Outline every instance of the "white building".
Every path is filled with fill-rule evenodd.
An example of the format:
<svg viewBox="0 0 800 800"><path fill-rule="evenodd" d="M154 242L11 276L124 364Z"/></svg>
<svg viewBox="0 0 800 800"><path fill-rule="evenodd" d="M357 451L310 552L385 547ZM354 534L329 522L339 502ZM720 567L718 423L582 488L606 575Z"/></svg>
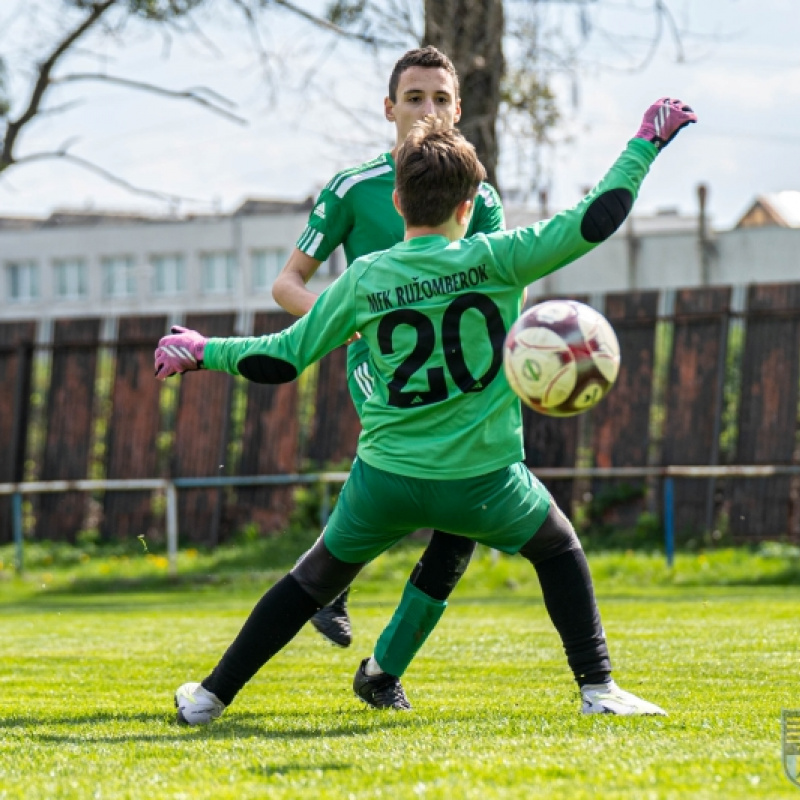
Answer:
<svg viewBox="0 0 800 800"><path fill-rule="evenodd" d="M305 224L314 199L302 201L249 200L231 214L172 219L97 212L58 212L46 219L0 218L0 321L37 318L44 323L51 319L81 316L118 317L124 315L164 313L174 319L188 312L237 311L240 333L245 333L253 312L278 308L271 295L271 286ZM536 295L583 294L594 296L634 289L671 289L698 286L800 281L800 191L759 197L733 230L714 231L706 224L702 206L697 216L683 216L668 211L649 217L634 216L607 242L577 262L543 279L536 287ZM336 253L312 280L311 288L321 290L343 266L342 254ZM509 227L533 223L537 215L529 210L512 208L507 209Z"/></svg>
<svg viewBox="0 0 800 800"><path fill-rule="evenodd" d="M45 220L0 218L0 320L63 318L81 316L114 316L163 313L173 316L190 311L237 311L243 317L254 311L277 308L271 294L271 286L304 226L313 203L311 198L301 202L250 200L230 215L199 216L179 219L146 217L100 212L57 212ZM314 283L325 286L338 261L336 253L320 270Z"/></svg>

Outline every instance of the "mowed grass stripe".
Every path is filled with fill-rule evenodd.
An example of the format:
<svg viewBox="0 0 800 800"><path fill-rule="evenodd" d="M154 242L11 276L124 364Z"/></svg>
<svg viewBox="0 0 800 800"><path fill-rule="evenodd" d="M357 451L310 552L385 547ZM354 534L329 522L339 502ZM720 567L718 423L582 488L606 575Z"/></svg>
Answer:
<svg viewBox="0 0 800 800"><path fill-rule="evenodd" d="M667 719L584 717L558 641L538 596L525 581L524 568L502 587L491 584L509 565L478 559L436 631L403 680L415 710L409 714L372 712L352 697L352 674L393 610L403 584L374 577L397 565L381 567L357 585L352 604L356 641L350 650L331 649L309 627L250 683L221 720L206 729L180 729L173 723L172 690L186 680L198 680L213 666L261 592L253 586L143 594L18 596L3 586L0 627L0 798L523 798L795 798L798 791L782 774L780 734L781 708L800 708L796 674L799 646L796 621L799 587L648 587L598 580L598 592L619 684L663 706L671 713Z"/></svg>

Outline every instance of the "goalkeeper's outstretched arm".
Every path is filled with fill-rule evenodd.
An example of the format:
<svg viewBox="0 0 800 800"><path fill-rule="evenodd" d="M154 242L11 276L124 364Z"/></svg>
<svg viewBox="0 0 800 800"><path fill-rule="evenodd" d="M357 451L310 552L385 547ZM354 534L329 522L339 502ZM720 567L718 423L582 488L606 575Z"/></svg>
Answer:
<svg viewBox="0 0 800 800"><path fill-rule="evenodd" d="M322 293L310 311L288 328L278 333L256 337L207 338L198 332L178 326L172 327L170 335L161 338L155 352L155 377L162 380L174 375L201 369L224 371L258 383L273 384L287 383L297 378L304 369L350 339L356 333L353 277L356 271L351 267Z"/></svg>

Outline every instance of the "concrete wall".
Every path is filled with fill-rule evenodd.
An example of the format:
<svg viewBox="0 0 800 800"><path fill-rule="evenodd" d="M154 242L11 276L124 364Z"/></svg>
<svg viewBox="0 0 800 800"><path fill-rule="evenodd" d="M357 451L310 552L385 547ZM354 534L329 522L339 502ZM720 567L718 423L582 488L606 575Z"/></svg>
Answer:
<svg viewBox="0 0 800 800"><path fill-rule="evenodd" d="M254 250L276 248L290 252L307 219L307 211L286 213L209 217L177 221L158 221L0 231L0 320L98 315L111 317L132 314L166 313L176 318L189 311L237 311L240 331L254 311L276 309L269 287L254 291L251 258ZM714 232L704 275L697 226L693 218L664 217L634 218L611 239L575 263L541 280L533 290L536 295L580 294L597 295L634 289L671 289L707 285L740 285L800 280L800 229L773 227L740 229ZM234 291L206 294L200 284L200 262L204 253L234 251L238 266ZM89 275L89 296L78 301L55 298L52 261L78 257L87 263ZM137 294L130 298L103 298L101 259L110 256L131 256L136 266ZM179 295L157 295L152 288L152 256L181 254L186 262L187 290ZM39 264L41 297L32 302L14 303L9 299L8 262L32 260ZM531 213L514 208L508 212L509 225L529 224L535 221ZM330 280L330 264L320 269L310 287L320 291Z"/></svg>
<svg viewBox="0 0 800 800"><path fill-rule="evenodd" d="M135 314L179 314L185 311L238 311L243 313L276 308L269 287L256 291L253 287L252 254L256 250L281 248L289 254L306 222L308 212L236 217L210 217L171 222L126 223L0 231L0 319L59 318L86 315L117 316ZM236 253L237 268L234 291L221 293L207 293L202 290L200 275L201 258L205 254L227 251ZM89 296L79 299L58 298L55 294L53 265L56 260L78 257L87 263ZM130 257L134 260L137 291L133 297L103 297L102 260L109 257ZM187 289L179 295L160 295L153 291L152 256L182 255L186 265ZM14 302L9 293L8 264L32 260L39 265L40 297L34 301ZM324 286L329 282L328 267L324 264L312 286Z"/></svg>

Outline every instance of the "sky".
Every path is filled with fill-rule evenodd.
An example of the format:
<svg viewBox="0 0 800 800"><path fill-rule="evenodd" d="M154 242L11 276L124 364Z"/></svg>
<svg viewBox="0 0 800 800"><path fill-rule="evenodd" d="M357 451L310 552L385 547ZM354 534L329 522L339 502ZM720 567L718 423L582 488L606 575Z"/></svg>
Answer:
<svg viewBox="0 0 800 800"><path fill-rule="evenodd" d="M178 90L202 86L217 92L246 123L240 124L192 103L94 81L67 84L48 95L47 107L56 109L32 124L21 140L18 156L69 146L75 155L88 159L135 185L181 197L172 205L129 192L77 166L60 161L37 162L13 168L0 176L0 216L46 215L56 209L113 209L157 214L231 212L247 197L301 199L318 191L334 173L392 147L394 128L381 117L387 74L406 46L390 49L379 56L321 35L289 14L272 12L261 33L266 60L259 61L246 30L232 18L209 12L197 19L204 36L173 36L169 41L152 29L131 25L111 37L89 39L60 73L101 72ZM554 75L564 115L557 146L538 151L551 212L577 202L583 190L598 180L637 129L644 110L660 96L678 97L692 105L701 121L681 134L654 165L637 202L638 214L674 208L689 215L697 211L697 185L707 184L711 221L717 228L731 227L759 194L800 188L800 5L796 0L668 0L681 33L680 46L667 34L645 67L646 42L655 23L650 0L588 0L592 33L579 43L580 67L573 77ZM32 57L42 53L59 32L61 0L0 0L0 54L7 62L15 117L30 87ZM507 192L529 177L512 144L504 144L498 183ZM560 2L547 11L547 21L578 42L575 9ZM319 10L322 0L297 1L308 10Z"/></svg>

